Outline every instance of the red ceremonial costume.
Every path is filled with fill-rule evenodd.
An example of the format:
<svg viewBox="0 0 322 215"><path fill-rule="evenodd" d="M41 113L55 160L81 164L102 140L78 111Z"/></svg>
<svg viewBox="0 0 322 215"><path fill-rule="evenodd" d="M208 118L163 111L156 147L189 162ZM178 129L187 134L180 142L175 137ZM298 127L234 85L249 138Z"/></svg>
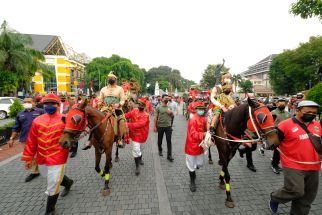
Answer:
<svg viewBox="0 0 322 215"><path fill-rule="evenodd" d="M40 165L47 165L49 166L54 165L65 164L68 156L69 150L63 148L58 144L59 140L63 133L65 126L62 120L62 115L57 111L54 115L44 114L38 117L33 121L26 143L23 154L21 160L26 161L31 161L37 153L37 163Z"/></svg>
<svg viewBox="0 0 322 215"><path fill-rule="evenodd" d="M204 152L202 147L198 146L202 141L204 139L205 133L207 130L207 122L205 117L202 117L197 114L195 114L193 118L189 120L188 124L186 142L185 148L185 152L186 154L195 156L196 155L200 155Z"/></svg>
<svg viewBox="0 0 322 215"><path fill-rule="evenodd" d="M283 167L306 171L310 170L314 170L319 171L321 168L321 164L319 163L320 159L319 155L315 150L311 143L307 133L306 133L302 127L296 124L291 118L281 122L278 126L278 129L284 134L284 138L279 147L282 153L281 156L281 162ZM322 136L321 125L316 121L312 121L307 127L310 132L319 136ZM317 162L317 164L304 164L293 162L292 160L296 161L307 162Z"/></svg>
<svg viewBox="0 0 322 215"><path fill-rule="evenodd" d="M126 119L131 119L131 122L127 123L129 130L130 137L132 140L133 141L140 143L145 143L147 139L149 131L149 115L148 113L144 111L140 112L138 108L136 108L131 111L125 114Z"/></svg>

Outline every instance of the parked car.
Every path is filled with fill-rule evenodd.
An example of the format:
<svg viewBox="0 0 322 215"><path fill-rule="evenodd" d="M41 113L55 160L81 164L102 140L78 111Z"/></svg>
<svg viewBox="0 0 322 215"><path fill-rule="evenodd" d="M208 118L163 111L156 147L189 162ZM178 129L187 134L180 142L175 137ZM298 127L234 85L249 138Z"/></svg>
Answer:
<svg viewBox="0 0 322 215"><path fill-rule="evenodd" d="M0 120L3 119L7 118L9 111L9 107L13 104L15 97L0 97ZM23 100L19 99L21 102L22 104L22 101Z"/></svg>

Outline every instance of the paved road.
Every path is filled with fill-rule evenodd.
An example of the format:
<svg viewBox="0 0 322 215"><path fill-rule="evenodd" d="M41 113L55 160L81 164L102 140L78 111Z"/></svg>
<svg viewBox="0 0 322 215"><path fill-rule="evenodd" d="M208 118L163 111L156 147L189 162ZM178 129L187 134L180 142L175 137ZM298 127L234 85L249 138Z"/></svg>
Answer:
<svg viewBox="0 0 322 215"><path fill-rule="evenodd" d="M269 159L272 154L268 151L264 157L260 156L257 150L253 155L258 172L254 173L246 169L246 160L236 156L230 166L230 170L232 179L231 184L232 195L236 204L235 208L229 209L224 206L225 192L220 190L217 186L220 169L217 164L211 165L207 163L197 173L197 193L191 193L189 189L189 175L185 163L184 147L186 130L186 122L182 116L177 116L175 120L175 124L173 136L174 154L174 163L167 162L166 157L159 157L157 153L156 140L156 134L151 132L143 156L145 164L139 177L134 176L134 163L131 153L131 147L128 146L120 152L120 163L114 163L111 172L111 195L107 197L102 197L101 192L103 185L102 179L94 171L94 150L80 151L76 158L70 159L66 171L69 176L74 179L75 183L69 195L64 198L59 198L57 205L57 211L62 214L184 214L270 214L267 206L267 202L270 192L280 187L283 181L283 176L272 173L270 169ZM6 164L0 163L0 214L44 214L46 197L44 193L46 181L40 177L29 183L24 183L23 180L26 174L18 158ZM312 207L311 214L322 214L322 190L320 186L318 195ZM280 214L288 214L290 204L280 206ZM217 161L217 151L213 149L213 156ZM164 149L166 145L164 141Z"/></svg>

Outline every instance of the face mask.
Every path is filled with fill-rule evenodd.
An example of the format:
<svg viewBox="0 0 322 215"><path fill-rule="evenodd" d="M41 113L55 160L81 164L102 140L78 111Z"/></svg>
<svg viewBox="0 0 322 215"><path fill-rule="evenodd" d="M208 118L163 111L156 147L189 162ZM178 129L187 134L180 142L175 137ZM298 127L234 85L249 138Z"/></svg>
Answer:
<svg viewBox="0 0 322 215"><path fill-rule="evenodd" d="M55 113L57 111L57 107L52 105L46 105L44 109L45 109L45 112L51 115Z"/></svg>
<svg viewBox="0 0 322 215"><path fill-rule="evenodd" d="M169 101L170 100L164 100L164 102L166 105Z"/></svg>
<svg viewBox="0 0 322 215"><path fill-rule="evenodd" d="M143 111L144 109L144 107L138 107L139 111Z"/></svg>
<svg viewBox="0 0 322 215"><path fill-rule="evenodd" d="M200 116L203 116L204 114L204 110L197 110L197 114Z"/></svg>
<svg viewBox="0 0 322 215"><path fill-rule="evenodd" d="M230 91L226 90L228 91L224 91L225 95L229 95L230 93Z"/></svg>
<svg viewBox="0 0 322 215"><path fill-rule="evenodd" d="M285 106L279 106L278 109L282 111L283 110L285 109Z"/></svg>
<svg viewBox="0 0 322 215"><path fill-rule="evenodd" d="M61 99L61 102L65 102L65 100L63 99Z"/></svg>
<svg viewBox="0 0 322 215"><path fill-rule="evenodd" d="M32 104L30 103L23 103L23 105L24 109L29 110L32 108Z"/></svg>
<svg viewBox="0 0 322 215"><path fill-rule="evenodd" d="M316 116L317 115L313 114L304 113L302 117L300 118L305 122L309 122L313 121L316 117Z"/></svg>
<svg viewBox="0 0 322 215"><path fill-rule="evenodd" d="M115 80L113 79L108 79L108 83L111 85L113 85L115 82Z"/></svg>

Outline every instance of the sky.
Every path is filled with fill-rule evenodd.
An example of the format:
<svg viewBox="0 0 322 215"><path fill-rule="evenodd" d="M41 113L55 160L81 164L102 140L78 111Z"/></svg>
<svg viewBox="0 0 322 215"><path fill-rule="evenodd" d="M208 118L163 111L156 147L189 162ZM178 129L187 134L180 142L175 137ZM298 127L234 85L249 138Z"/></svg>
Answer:
<svg viewBox="0 0 322 215"><path fill-rule="evenodd" d="M286 49L294 49L302 42L307 42L310 36L322 35L322 23L316 18L304 20L289 13L290 5L296 0L154 0L61 0L28 0L7 0L1 1L0 14L0 22L6 20L12 28L22 33L52 35L58 35L78 53L85 53L91 58L104 56L110 57L113 53L129 59L134 63L147 70L162 65L166 65L179 70L183 77L199 82L207 65L221 63L223 58L225 59L225 66L229 67L232 74L237 74L247 70L247 68L271 54L277 54Z"/></svg>

